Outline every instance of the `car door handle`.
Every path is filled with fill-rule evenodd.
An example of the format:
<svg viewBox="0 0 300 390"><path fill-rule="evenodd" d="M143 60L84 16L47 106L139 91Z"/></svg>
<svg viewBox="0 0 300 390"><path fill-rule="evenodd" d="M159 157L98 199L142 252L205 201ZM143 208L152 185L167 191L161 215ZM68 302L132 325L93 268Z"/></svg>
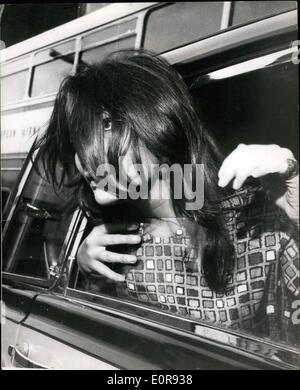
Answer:
<svg viewBox="0 0 300 390"><path fill-rule="evenodd" d="M11 344L8 348L8 353L11 357L11 360L17 362L21 367L26 368L33 368L48 369L52 369L52 368L36 362L31 359L28 357L14 346L12 345Z"/></svg>

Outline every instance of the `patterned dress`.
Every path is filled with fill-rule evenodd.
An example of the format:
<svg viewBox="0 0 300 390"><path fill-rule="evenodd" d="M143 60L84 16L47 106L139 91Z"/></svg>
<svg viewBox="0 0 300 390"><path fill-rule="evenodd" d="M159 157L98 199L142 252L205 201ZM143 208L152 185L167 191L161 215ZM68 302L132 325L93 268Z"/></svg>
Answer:
<svg viewBox="0 0 300 390"><path fill-rule="evenodd" d="M265 194L259 186L238 190L233 196L226 197L222 202L226 226L235 249L234 269L228 287L228 293L220 294L213 291L208 287L201 266L201 260L197 255L197 251L190 248L191 239L183 233L164 239L153 237L142 245L136 252L139 261L133 266L123 266L123 271L126 275L125 283L118 283L116 287L116 296L139 301L183 316L205 321L262 336L295 344L299 339L299 328L295 309L300 306L299 283L299 256L297 242L297 231L288 220L284 213L268 201ZM190 255L187 260L184 254L188 248ZM90 289L94 289L91 283Z"/></svg>

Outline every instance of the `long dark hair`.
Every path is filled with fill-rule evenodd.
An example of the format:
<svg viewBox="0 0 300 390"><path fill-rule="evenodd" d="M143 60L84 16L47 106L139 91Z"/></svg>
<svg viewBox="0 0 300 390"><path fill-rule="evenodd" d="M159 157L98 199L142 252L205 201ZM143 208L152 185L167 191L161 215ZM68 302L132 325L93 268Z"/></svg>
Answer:
<svg viewBox="0 0 300 390"><path fill-rule="evenodd" d="M149 52L138 50L127 50L114 53L100 63L79 68L76 74L66 77L61 86L57 96L48 128L36 145L45 151L44 164L46 171L56 186L60 186L67 176L72 178L72 184L79 190L80 200L91 208L97 209L90 190L74 168L74 155L77 154L85 170L92 179L97 180L96 171L99 164L104 163L104 133L108 113L112 124L112 139L107 159L112 165L117 166L118 157L123 147L122 141L126 133L135 152L135 161L140 161L138 142L140 139L149 151L160 161L164 161L171 165L175 163L180 165L193 163L204 164L205 169L204 176L205 201L202 209L194 211L185 211L184 200L172 200L177 216L186 216L193 219L206 229L207 242L203 254L203 269L209 287L215 291L224 292L226 288L228 279L232 271L233 248L225 228L219 198L220 192L217 186L217 174L220 163L221 155L213 139L203 127L195 109L186 85L179 74L163 59ZM59 162L63 168L63 173L60 178L56 178L56 167Z"/></svg>

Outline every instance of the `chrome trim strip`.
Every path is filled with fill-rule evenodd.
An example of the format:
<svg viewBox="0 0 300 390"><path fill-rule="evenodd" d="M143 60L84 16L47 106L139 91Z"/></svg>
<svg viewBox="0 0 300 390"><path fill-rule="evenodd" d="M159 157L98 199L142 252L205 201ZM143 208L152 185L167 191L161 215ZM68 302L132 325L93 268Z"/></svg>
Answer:
<svg viewBox="0 0 300 390"><path fill-rule="evenodd" d="M20 160L22 159L26 159L27 155L27 153L15 153L9 154L1 153L1 160L7 160L16 159Z"/></svg>
<svg viewBox="0 0 300 390"><path fill-rule="evenodd" d="M21 365L22 368L33 369L51 369L54 367L49 367L42 364L36 362L25 355L17 348L17 346L10 345L9 348L9 354L11 355L12 363L16 362Z"/></svg>
<svg viewBox="0 0 300 390"><path fill-rule="evenodd" d="M219 326L210 324L203 321L196 322L188 318L180 317L174 314L146 307L141 305L120 300L106 296L85 292L67 287L64 298L74 303L82 304L95 310L105 312L112 315L117 315L123 318L140 322L144 324L149 324L157 326L161 329L167 330L171 328L176 332L187 334L199 338L208 340L225 348L233 349L243 353L249 353L259 359L263 359L268 362L289 369L300 369L293 363L298 361L299 349L283 345L251 335L234 330L223 328ZM289 355L289 362L283 361L278 357L278 353L284 356ZM130 307L136 309L135 313L127 311ZM273 357L269 357L271 351L274 353ZM219 337L221 333L225 336L223 338ZM148 315L153 314L153 319ZM200 331L205 328L206 332ZM137 309L140 313L137 314Z"/></svg>
<svg viewBox="0 0 300 390"><path fill-rule="evenodd" d="M62 246L60 256L57 263L61 264L61 265L63 269L63 262L64 258L69 251L70 249L71 243L71 239L70 239L73 233L74 228L81 214L81 210L77 209L73 214L64 242ZM79 238L77 237L83 234L84 230L82 233L80 231L76 236L75 241L72 246L73 249ZM83 230L85 227L85 224L84 226Z"/></svg>
<svg viewBox="0 0 300 390"><path fill-rule="evenodd" d="M37 285L44 287L50 287L50 285L54 282L50 278L46 279L30 276L23 275L11 273L9 272L2 272L2 277L3 281L5 279L23 283Z"/></svg>
<svg viewBox="0 0 300 390"><path fill-rule="evenodd" d="M80 223L80 225L74 240L71 251L70 252L71 242L69 242L69 244L66 249L64 253L65 257L62 269L66 276L66 279L63 287L65 292L65 288L68 286L70 279L71 274L71 270L73 267L74 262L76 259L76 255L78 248L86 227L86 225L88 221L86 217L83 217L83 218ZM83 215L81 210L79 208L76 221L74 221L74 227L76 228L77 223ZM78 275L77 273L75 283L77 283L77 279Z"/></svg>
<svg viewBox="0 0 300 390"><path fill-rule="evenodd" d="M2 172L7 171L20 171L22 167L10 167L6 168L1 168L1 171L4 171Z"/></svg>
<svg viewBox="0 0 300 390"><path fill-rule="evenodd" d="M83 235L88 221L86 217L84 217L81 222L78 233L77 234L74 242L72 246L72 249L70 253L70 256L74 258L77 252L78 247ZM81 212L82 211L78 210L78 217L80 216Z"/></svg>
<svg viewBox="0 0 300 390"><path fill-rule="evenodd" d="M206 74L202 76L199 76L195 82L196 84L201 81L202 77L205 82L211 81L220 80L251 72L257 70L288 62L292 61L292 57L293 53L298 53L298 47L290 47L287 49L285 49L272 53L232 65L220 69ZM290 54L291 58L287 57Z"/></svg>

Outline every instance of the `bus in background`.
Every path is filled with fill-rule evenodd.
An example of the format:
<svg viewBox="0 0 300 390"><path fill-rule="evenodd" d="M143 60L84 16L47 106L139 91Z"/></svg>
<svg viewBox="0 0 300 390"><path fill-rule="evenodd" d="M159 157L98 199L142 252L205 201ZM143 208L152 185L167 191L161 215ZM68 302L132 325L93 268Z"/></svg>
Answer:
<svg viewBox="0 0 300 390"><path fill-rule="evenodd" d="M55 97L62 79L67 75L76 72L77 65L88 64L100 61L109 53L119 49L132 48L146 48L162 55L180 70L182 65L187 78L199 73L200 64L204 81L232 77L244 68L229 68L240 59L241 64L246 58L252 42L263 42L271 37L287 41L286 36L293 34L297 40L297 3L293 1L225 1L227 2L129 3L114 3L84 16L3 50L1 56L1 155L2 203L6 203L9 194L14 186L25 159L38 132L43 131L51 114ZM285 57L289 59L298 48L288 48L284 46L269 59L262 56L263 62L251 64L248 71L269 65ZM265 47L261 53L267 52ZM189 61L194 65L188 66Z"/></svg>

